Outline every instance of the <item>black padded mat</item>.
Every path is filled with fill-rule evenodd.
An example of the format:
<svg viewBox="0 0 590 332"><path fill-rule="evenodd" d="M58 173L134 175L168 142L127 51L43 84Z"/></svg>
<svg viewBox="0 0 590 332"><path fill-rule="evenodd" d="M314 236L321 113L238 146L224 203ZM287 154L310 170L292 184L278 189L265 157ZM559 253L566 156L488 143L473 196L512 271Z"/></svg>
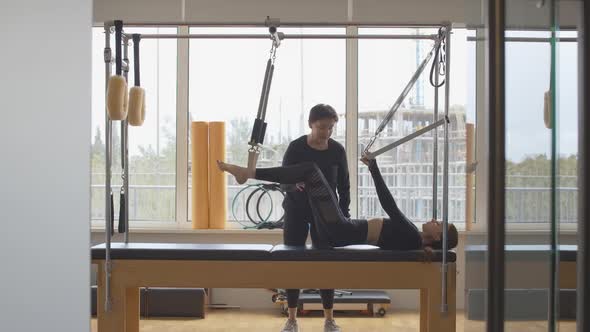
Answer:
<svg viewBox="0 0 590 332"><path fill-rule="evenodd" d="M381 261L404 262L424 261L424 250L400 251L382 250L377 247L369 245L354 245L329 249L316 249L309 246L298 246L276 245L272 250L272 255L275 259L289 261ZM442 261L442 251L435 251L432 261ZM450 250L447 256L448 262L454 262L456 259L456 254Z"/></svg>
<svg viewBox="0 0 590 332"><path fill-rule="evenodd" d="M550 257L551 249L549 245L506 245L505 248L506 260L532 260L537 259L542 260L546 260ZM488 249L487 245L470 245L465 247L465 254L467 259L472 259L481 260L485 259ZM560 245L558 247L560 260L566 262L575 262L577 254L577 245Z"/></svg>
<svg viewBox="0 0 590 332"><path fill-rule="evenodd" d="M359 245L328 249L317 249L310 246L294 246L259 244L184 244L162 243L111 243L111 259L158 260L224 260L245 261L249 260L260 261L377 261L407 262L423 261L424 255L423 250L409 251L398 251L382 250L376 247L367 245ZM92 247L92 259L105 259L106 252L104 243ZM439 251L435 251L433 261L442 261L442 253ZM448 252L448 261L453 263L456 259L456 253Z"/></svg>
<svg viewBox="0 0 590 332"><path fill-rule="evenodd" d="M270 252L273 246L264 244L186 244L164 243L111 243L111 259L164 260L270 260ZM105 243L92 247L92 259L105 259L106 251Z"/></svg>

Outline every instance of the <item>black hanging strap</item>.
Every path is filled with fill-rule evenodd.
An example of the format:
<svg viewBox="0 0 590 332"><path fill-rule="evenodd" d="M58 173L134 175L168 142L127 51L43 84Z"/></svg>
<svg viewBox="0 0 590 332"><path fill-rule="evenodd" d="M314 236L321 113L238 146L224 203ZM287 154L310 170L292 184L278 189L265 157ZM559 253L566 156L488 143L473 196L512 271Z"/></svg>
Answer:
<svg viewBox="0 0 590 332"><path fill-rule="evenodd" d="M437 63L442 66L443 70L445 70L444 68L446 52L446 31L442 26L439 30L438 35L441 42L438 45L435 50L434 60L431 66L430 75L430 82L432 86L436 88L441 87L445 84L444 78L439 84L435 84L435 80L434 79L435 75L439 75L443 76L445 75L438 71L435 73L437 67Z"/></svg>
<svg viewBox="0 0 590 332"><path fill-rule="evenodd" d="M121 75L122 73L122 56L121 58L122 52L121 46L122 44L122 40L123 22L120 20L116 20L115 22L114 20L115 32L115 49L116 71L116 75Z"/></svg>
<svg viewBox="0 0 590 332"><path fill-rule="evenodd" d="M114 234L114 200L112 191L111 190L110 197L110 206L111 204L110 213L110 221L111 236L115 235Z"/></svg>
<svg viewBox="0 0 590 332"><path fill-rule="evenodd" d="M134 85L138 87L140 86L140 49L139 44L141 39L141 35L139 34L134 34L132 35L134 46Z"/></svg>
<svg viewBox="0 0 590 332"><path fill-rule="evenodd" d="M125 196L126 194L122 191L121 190L120 197L120 204L118 229L118 233L125 233L126 226L125 228L125 226L127 221L126 218L126 213Z"/></svg>

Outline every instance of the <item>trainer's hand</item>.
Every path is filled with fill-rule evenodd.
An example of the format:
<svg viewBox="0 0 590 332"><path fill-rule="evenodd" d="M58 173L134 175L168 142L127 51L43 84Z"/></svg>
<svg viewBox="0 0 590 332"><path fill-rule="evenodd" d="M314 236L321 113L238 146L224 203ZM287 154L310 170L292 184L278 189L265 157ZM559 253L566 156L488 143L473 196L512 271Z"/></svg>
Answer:
<svg viewBox="0 0 590 332"><path fill-rule="evenodd" d="M304 182L300 182L295 184L296 188L296 190L300 192L304 191L305 187L305 183Z"/></svg>

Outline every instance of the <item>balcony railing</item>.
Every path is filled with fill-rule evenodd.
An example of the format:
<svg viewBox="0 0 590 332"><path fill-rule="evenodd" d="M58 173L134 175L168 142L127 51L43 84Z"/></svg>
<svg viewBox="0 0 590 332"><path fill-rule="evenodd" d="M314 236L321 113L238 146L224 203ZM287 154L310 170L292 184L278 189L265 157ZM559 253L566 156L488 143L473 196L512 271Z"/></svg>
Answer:
<svg viewBox="0 0 590 332"><path fill-rule="evenodd" d="M129 185L129 217L131 221L160 221L174 222L176 201L175 186L171 185ZM550 189L546 187L507 187L506 192L506 222L511 223L548 223L550 216ZM415 221L422 221L429 220L432 215L432 188L427 186L405 186L391 189L400 207L409 218ZM559 222L573 224L577 222L577 201L578 195L576 187L559 187L558 192L558 214ZM384 216L373 186L363 186L358 188L359 200L359 216L367 217ZM449 186L449 221L457 223L464 223L465 199L465 186ZM260 209L264 217L274 221L280 218L283 212L281 205L283 196L275 192L271 194L272 200L268 197L262 199ZM104 220L104 185L91 185L91 216L93 220ZM228 220L235 221L231 209L234 197L244 186L230 185L228 189ZM245 194L236 200L234 210L239 221L248 221L245 211ZM114 186L115 220L118 220L119 187ZM442 204L442 191L438 193L438 207L440 212ZM251 215L256 213L255 206L251 206ZM271 200L273 211L269 215ZM189 217L191 210L189 205Z"/></svg>

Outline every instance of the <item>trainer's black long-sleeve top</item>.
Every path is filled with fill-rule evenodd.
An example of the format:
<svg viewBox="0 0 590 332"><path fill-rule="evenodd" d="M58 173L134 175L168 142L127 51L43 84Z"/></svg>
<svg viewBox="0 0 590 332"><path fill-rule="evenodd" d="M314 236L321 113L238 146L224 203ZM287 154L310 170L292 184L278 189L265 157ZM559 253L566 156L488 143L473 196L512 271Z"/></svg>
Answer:
<svg viewBox="0 0 590 332"><path fill-rule="evenodd" d="M344 147L339 143L332 139L328 140L328 150L316 150L309 146L307 142L307 136L304 135L290 143L284 155L283 162L283 166L287 166L309 161L317 164L332 189L338 196L339 205L343 213L346 217L350 216L349 210L350 200L350 182L346 155ZM285 210L290 211L293 209L311 211L305 192L292 191L288 191L285 199L283 203Z"/></svg>

